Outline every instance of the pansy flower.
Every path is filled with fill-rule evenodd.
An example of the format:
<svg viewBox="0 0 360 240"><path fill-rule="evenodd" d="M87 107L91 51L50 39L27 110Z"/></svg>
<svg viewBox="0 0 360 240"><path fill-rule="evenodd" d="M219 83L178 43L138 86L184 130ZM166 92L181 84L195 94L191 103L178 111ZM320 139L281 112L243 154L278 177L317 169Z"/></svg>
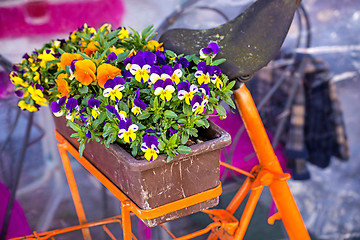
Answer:
<svg viewBox="0 0 360 240"><path fill-rule="evenodd" d="M185 99L185 102L189 105L190 105L190 101L193 99L194 93L198 92L198 90L197 86L193 84L191 85L187 82L181 82L177 87L178 94L178 98L181 100Z"/></svg>
<svg viewBox="0 0 360 240"><path fill-rule="evenodd" d="M203 93L203 99L210 99L211 95L209 86L208 85L203 83L203 84L200 85L199 90L199 91Z"/></svg>
<svg viewBox="0 0 360 240"><path fill-rule="evenodd" d="M176 90L175 89L172 84L173 84L172 80L168 78L165 81L161 80L162 79L156 81L154 85L155 92L153 93L156 95L160 95L160 98L165 101L170 101L172 97L172 93Z"/></svg>
<svg viewBox="0 0 360 240"><path fill-rule="evenodd" d="M95 53L95 52L99 50L100 46L99 42L95 41L91 41L84 50L85 54L89 56L89 57Z"/></svg>
<svg viewBox="0 0 360 240"><path fill-rule="evenodd" d="M214 56L218 53L219 49L219 47L217 43L213 42L211 42L211 44L210 42L206 48L204 48L200 49L200 58L205 58L210 55Z"/></svg>
<svg viewBox="0 0 360 240"><path fill-rule="evenodd" d="M125 29L127 28L121 27L117 29L121 29L120 30L118 34L118 38L121 39L129 38L129 34L128 30Z"/></svg>
<svg viewBox="0 0 360 240"><path fill-rule="evenodd" d="M180 77L182 76L182 72L178 67L178 65L175 65L177 66L173 68L172 66L168 65L162 65L161 67L157 66L152 66L151 69L151 73L149 81L150 84L154 84L156 81L160 79L165 80L169 78L170 79L177 84L180 82Z"/></svg>
<svg viewBox="0 0 360 240"><path fill-rule="evenodd" d="M210 71L211 77L211 82L216 85L217 88L219 89L223 87L223 83L220 78L221 74L221 70L220 67L216 66L211 66L211 73Z"/></svg>
<svg viewBox="0 0 360 240"><path fill-rule="evenodd" d="M152 135L149 135L145 134L142 141L141 150L145 153L144 156L148 161L152 161L156 159L158 156L159 151L157 148L158 144L158 140L156 136Z"/></svg>
<svg viewBox="0 0 360 240"><path fill-rule="evenodd" d="M36 104L44 106L47 106L46 102L47 102L46 98L44 98L43 91L43 87L41 85L35 84L33 88L33 86L29 86L27 90L28 90L29 94L30 94L32 99L36 102Z"/></svg>
<svg viewBox="0 0 360 240"><path fill-rule="evenodd" d="M67 102L66 103L66 108L68 111L68 113L66 115L66 119L71 120L69 121L74 121L74 119L79 117L79 111L78 100L74 98L69 98Z"/></svg>
<svg viewBox="0 0 360 240"><path fill-rule="evenodd" d="M164 51L163 43L159 43L158 41L154 40L150 40L146 46L146 49L150 51Z"/></svg>
<svg viewBox="0 0 360 240"><path fill-rule="evenodd" d="M15 85L21 85L23 87L28 87L29 85L28 83L23 80L23 79L18 76L18 74L13 71L13 72L10 73L10 78L11 82Z"/></svg>
<svg viewBox="0 0 360 240"><path fill-rule="evenodd" d="M95 79L96 66L94 62L93 61L89 59L84 59L86 60L80 60L75 62L73 61L75 69L74 75L77 81L84 85L88 85L92 83Z"/></svg>
<svg viewBox="0 0 360 240"><path fill-rule="evenodd" d="M206 104L208 103L208 100L201 97L199 95L195 95L192 100L191 103L192 107L192 111L193 111L195 115L200 114L202 114L204 112Z"/></svg>
<svg viewBox="0 0 360 240"><path fill-rule="evenodd" d="M71 89L66 79L64 78L68 78L68 75L65 73L60 73L55 81L57 85L57 88L61 95L62 96L67 96L68 98Z"/></svg>
<svg viewBox="0 0 360 240"><path fill-rule="evenodd" d="M67 66L70 66L73 61L76 60L83 60L83 58L80 54L76 53L68 53L66 52L62 54L60 58L60 66L61 70L65 70L66 65Z"/></svg>
<svg viewBox="0 0 360 240"><path fill-rule="evenodd" d="M18 106L19 106L21 110L28 110L30 112L34 112L38 110L39 109L34 106L28 103L23 100L21 100L20 102L19 100Z"/></svg>
<svg viewBox="0 0 360 240"><path fill-rule="evenodd" d="M137 81L143 83L148 81L151 66L155 63L155 54L151 52L147 51L141 52L143 51L139 51L132 59L131 64L130 71Z"/></svg>
<svg viewBox="0 0 360 240"><path fill-rule="evenodd" d="M121 91L125 88L124 86L125 82L123 78L121 77L114 77L116 78L107 80L104 86L105 90L104 89L103 96L106 97L110 97L110 99L114 101L118 101L121 100L123 95Z"/></svg>
<svg viewBox="0 0 360 240"><path fill-rule="evenodd" d="M137 115L141 114L141 110L143 110L149 107L148 106L148 105L142 101L141 101L139 97L140 95L140 91L138 88L135 94L135 97L133 102L133 106L131 110L135 116L139 116Z"/></svg>
<svg viewBox="0 0 360 240"><path fill-rule="evenodd" d="M113 114L120 120L126 120L127 115L125 111L119 111L117 105L115 107L111 105L107 105L106 108L109 112Z"/></svg>
<svg viewBox="0 0 360 240"><path fill-rule="evenodd" d="M118 136L119 138L124 140L126 143L130 143L136 139L136 132L138 129L138 127L135 123L134 125L131 118L130 118L126 120L120 120L119 123L119 129Z"/></svg>
<svg viewBox="0 0 360 240"><path fill-rule="evenodd" d="M50 61L56 60L56 57L52 54L54 54L54 51L51 49L45 49L42 54L39 54L38 59L40 59L41 60L40 65L43 69L44 68L46 67L46 63Z"/></svg>
<svg viewBox="0 0 360 240"><path fill-rule="evenodd" d="M52 102L50 106L51 110L56 117L58 117L63 116L65 112L62 108L62 107L65 103L67 98L65 97L67 96L65 96L61 98L57 101Z"/></svg>
<svg viewBox="0 0 360 240"><path fill-rule="evenodd" d="M118 68L112 65L107 63L104 63L100 65L97 70L97 78L99 86L103 88L108 79L113 79L117 76L121 74L121 70Z"/></svg>
<svg viewBox="0 0 360 240"><path fill-rule="evenodd" d="M198 69L195 73L195 77L197 78L198 82L200 85L204 83L207 84L210 82L210 76L211 66L207 65L206 62L202 61L201 63L200 61L197 67Z"/></svg>
<svg viewBox="0 0 360 240"><path fill-rule="evenodd" d="M88 100L88 105L91 109L91 113L94 119L95 119L99 116L100 112L98 109L101 104L101 101L94 98L92 98Z"/></svg>
<svg viewBox="0 0 360 240"><path fill-rule="evenodd" d="M175 61L176 61L176 63L180 65L180 67L184 68L188 68L189 66L189 62L186 58L181 56L180 59L178 56Z"/></svg>

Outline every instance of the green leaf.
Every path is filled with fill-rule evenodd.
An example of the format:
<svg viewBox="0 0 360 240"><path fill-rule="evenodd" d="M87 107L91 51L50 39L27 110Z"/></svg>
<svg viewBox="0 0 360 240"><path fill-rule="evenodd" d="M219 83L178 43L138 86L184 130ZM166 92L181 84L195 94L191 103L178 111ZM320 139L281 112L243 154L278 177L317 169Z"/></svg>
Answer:
<svg viewBox="0 0 360 240"><path fill-rule="evenodd" d="M83 58L84 59L90 59L91 61L91 58L87 55L86 54L79 51L77 53L81 55Z"/></svg>
<svg viewBox="0 0 360 240"><path fill-rule="evenodd" d="M193 114L191 106L187 105L183 105L183 111L187 116L191 116Z"/></svg>
<svg viewBox="0 0 360 240"><path fill-rule="evenodd" d="M85 85L82 86L82 87L78 89L81 94L85 94L88 93L88 87Z"/></svg>
<svg viewBox="0 0 360 240"><path fill-rule="evenodd" d="M131 51L124 51L126 52L119 53L117 56L117 60L118 62L122 62L126 59L130 52Z"/></svg>
<svg viewBox="0 0 360 240"><path fill-rule="evenodd" d="M223 58L220 59L218 59L213 62L212 65L219 65L225 62L227 60Z"/></svg>
<svg viewBox="0 0 360 240"><path fill-rule="evenodd" d="M175 147L177 142L178 134L173 134L175 135L172 135L167 144L167 145L169 148L173 148Z"/></svg>
<svg viewBox="0 0 360 240"><path fill-rule="evenodd" d="M62 54L66 52L62 49L60 48L59 48L58 49L59 53Z"/></svg>
<svg viewBox="0 0 360 240"><path fill-rule="evenodd" d="M174 156L172 155L168 155L167 158L167 163L171 162L172 161Z"/></svg>
<svg viewBox="0 0 360 240"><path fill-rule="evenodd" d="M115 30L109 33L107 36L108 39L111 39L117 36L120 31L120 29L116 29L118 30Z"/></svg>
<svg viewBox="0 0 360 240"><path fill-rule="evenodd" d="M166 54L170 57L176 57L176 56L175 52L174 52L170 50L166 50Z"/></svg>
<svg viewBox="0 0 360 240"><path fill-rule="evenodd" d="M219 106L218 104L215 108L218 114L224 116L226 115L226 111L224 107L219 104Z"/></svg>
<svg viewBox="0 0 360 240"><path fill-rule="evenodd" d="M165 147L165 145L164 140L163 142L160 138L159 141L158 147L160 151L163 151Z"/></svg>
<svg viewBox="0 0 360 240"><path fill-rule="evenodd" d="M70 76L71 74L71 70L70 66L66 65L65 66L65 70L67 75Z"/></svg>
<svg viewBox="0 0 360 240"><path fill-rule="evenodd" d="M81 139L79 149L79 154L81 158L83 155L83 154L85 147L85 142L86 141L82 140Z"/></svg>
<svg viewBox="0 0 360 240"><path fill-rule="evenodd" d="M189 138L189 135L185 132L184 131L181 135L181 144L186 144Z"/></svg>
<svg viewBox="0 0 360 240"><path fill-rule="evenodd" d="M151 25L147 27L141 32L142 39L147 39L147 38L153 31L153 25Z"/></svg>
<svg viewBox="0 0 360 240"><path fill-rule="evenodd" d="M79 132L81 131L81 129L79 125L71 121L68 121L67 124L67 126L70 126L74 131Z"/></svg>
<svg viewBox="0 0 360 240"><path fill-rule="evenodd" d="M170 110L166 110L164 113L165 117L170 118L176 118L177 116L178 115L174 112Z"/></svg>
<svg viewBox="0 0 360 240"><path fill-rule="evenodd" d="M182 124L186 123L186 119L182 118L180 118L179 120L178 118L178 123L181 124Z"/></svg>
<svg viewBox="0 0 360 240"><path fill-rule="evenodd" d="M148 111L144 111L139 115L137 116L138 120L143 120L149 118L152 114Z"/></svg>
<svg viewBox="0 0 360 240"><path fill-rule="evenodd" d="M93 129L96 129L100 124L104 122L106 117L106 113L103 112L101 113L100 114L96 120L94 120L92 125Z"/></svg>
<svg viewBox="0 0 360 240"><path fill-rule="evenodd" d="M177 150L180 154L184 154L189 153L191 152L191 148L183 145L180 145L177 149Z"/></svg>
<svg viewBox="0 0 360 240"><path fill-rule="evenodd" d="M231 107L234 109L236 108L236 107L232 99L230 98L226 98L224 101Z"/></svg>

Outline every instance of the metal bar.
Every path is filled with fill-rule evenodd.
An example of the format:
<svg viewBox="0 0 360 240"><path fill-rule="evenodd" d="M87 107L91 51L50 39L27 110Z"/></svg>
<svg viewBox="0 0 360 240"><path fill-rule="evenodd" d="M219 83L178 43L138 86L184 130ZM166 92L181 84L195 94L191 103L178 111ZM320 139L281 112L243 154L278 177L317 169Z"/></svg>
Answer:
<svg viewBox="0 0 360 240"><path fill-rule="evenodd" d="M202 235L210 231L214 228L219 227L222 225L220 222L215 222L210 224L205 228L200 230L189 234L178 238L175 239L177 240L186 240L194 238Z"/></svg>
<svg viewBox="0 0 360 240"><path fill-rule="evenodd" d="M229 213L234 214L244 199L248 193L251 187L252 182L250 178L247 178L244 182L241 187L232 199L226 209Z"/></svg>
<svg viewBox="0 0 360 240"><path fill-rule="evenodd" d="M239 168L233 166L229 164L224 162L220 162L220 166L221 165L227 168L231 169L240 173L246 176L254 179L255 178L254 175L253 175L250 173Z"/></svg>
<svg viewBox="0 0 360 240"><path fill-rule="evenodd" d="M131 240L132 238L131 222L130 215L131 204L129 200L128 200L121 202L121 210L122 222L123 236L124 240Z"/></svg>
<svg viewBox="0 0 360 240"><path fill-rule="evenodd" d="M240 221L239 227L238 227L234 236L235 238L233 239L238 240L239 240L243 239L254 211L261 194L263 187L262 187L252 190L242 215Z"/></svg>
<svg viewBox="0 0 360 240"><path fill-rule="evenodd" d="M245 126L260 163L263 168L275 173L283 174L281 167L272 147L254 102L249 91L243 83L240 88L234 91L234 97ZM269 186L270 191L278 209L282 217L283 222L290 239L298 239L300 240L311 239L307 231L297 206L286 181L280 181L274 180Z"/></svg>
<svg viewBox="0 0 360 240"><path fill-rule="evenodd" d="M108 226L104 225L102 226L107 235L113 240L116 240L116 238L107 227Z"/></svg>
<svg viewBox="0 0 360 240"><path fill-rule="evenodd" d="M66 143L60 142L59 144L58 142L58 147L62 161L70 190L80 224L86 224L87 222L85 214L81 200L78 189L72 169L69 158L68 157ZM82 232L85 240L91 240L91 237L89 229L85 228L86 229L82 229Z"/></svg>
<svg viewBox="0 0 360 240"><path fill-rule="evenodd" d="M161 227L174 239L177 237L163 224L160 224Z"/></svg>

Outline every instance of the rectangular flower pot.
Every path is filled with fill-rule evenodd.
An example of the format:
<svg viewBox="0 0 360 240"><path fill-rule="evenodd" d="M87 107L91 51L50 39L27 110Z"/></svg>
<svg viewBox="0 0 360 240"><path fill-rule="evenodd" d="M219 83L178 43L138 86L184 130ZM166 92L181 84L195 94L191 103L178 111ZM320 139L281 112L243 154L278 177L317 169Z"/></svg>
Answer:
<svg viewBox="0 0 360 240"><path fill-rule="evenodd" d="M146 160L137 160L117 144L113 144L108 148L97 142L91 141L85 145L84 157L96 167L118 187L141 209L147 210L217 187L219 183L220 157L221 148L230 144L231 140L230 135L218 126L211 122L210 127L206 129L199 130L199 134L209 140L191 146L192 153L178 155L169 163L166 162L166 156L162 154L153 163ZM152 227L156 226L164 222L172 220L209 208L218 205L218 197L176 211L154 219L142 219L147 226ZM69 136L74 132L71 128L66 126L66 121L64 117L58 118L54 118L57 131L65 137L74 147L78 149L79 143L76 139Z"/></svg>

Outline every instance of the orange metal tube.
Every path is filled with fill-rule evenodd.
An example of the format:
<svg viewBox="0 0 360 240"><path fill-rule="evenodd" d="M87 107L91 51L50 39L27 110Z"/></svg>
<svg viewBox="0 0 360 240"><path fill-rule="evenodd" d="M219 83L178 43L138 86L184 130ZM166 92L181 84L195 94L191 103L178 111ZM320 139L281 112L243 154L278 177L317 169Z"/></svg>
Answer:
<svg viewBox="0 0 360 240"><path fill-rule="evenodd" d="M241 217L239 225L234 236L234 240L239 240L243 239L254 211L255 209L261 194L263 187L251 191L250 195L244 210Z"/></svg>
<svg viewBox="0 0 360 240"><path fill-rule="evenodd" d="M64 143L58 143L58 147L59 151L61 157L68 183L71 193L72 197L80 224L86 224L87 222L85 214L81 200L77 186L73 172L71 166L66 150L66 149L63 144ZM91 237L90 232L88 228L83 228L82 231L85 240L91 240Z"/></svg>
<svg viewBox="0 0 360 240"><path fill-rule="evenodd" d="M220 227L222 224L219 222L215 222L210 224L205 228L200 230L189 234L178 238L174 238L177 240L185 240L192 239L196 237L200 236L208 232L212 229L216 227Z"/></svg>
<svg viewBox="0 0 360 240"><path fill-rule="evenodd" d="M131 222L130 215L130 207L131 205L129 200L127 200L122 202L121 201L121 206L122 224L123 234L124 240L131 240L132 238Z"/></svg>
<svg viewBox="0 0 360 240"><path fill-rule="evenodd" d="M251 178L255 178L254 175L250 173L239 168L233 166L229 164L224 162L220 162L220 166L221 165L225 167L238 172L246 176Z"/></svg>
<svg viewBox="0 0 360 240"><path fill-rule="evenodd" d="M249 136L253 145L261 166L266 169L276 173L282 174L283 172L269 140L266 132L249 90L246 87L244 83L242 86L234 92L235 101L240 113ZM278 209L282 217L283 222L290 239L306 240L310 238L290 190L286 181L274 180L269 186L270 191Z"/></svg>
<svg viewBox="0 0 360 240"><path fill-rule="evenodd" d="M251 187L251 184L252 182L250 178L246 178L246 179L242 185L229 204L226 209L229 213L234 214L244 199L248 193Z"/></svg>

